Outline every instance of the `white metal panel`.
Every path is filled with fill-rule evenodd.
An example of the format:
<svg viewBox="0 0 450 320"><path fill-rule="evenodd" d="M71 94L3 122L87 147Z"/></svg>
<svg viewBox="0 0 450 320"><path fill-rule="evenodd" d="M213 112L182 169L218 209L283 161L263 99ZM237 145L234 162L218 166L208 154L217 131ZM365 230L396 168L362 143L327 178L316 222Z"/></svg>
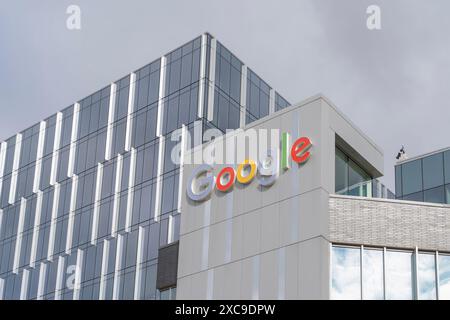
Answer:
<svg viewBox="0 0 450 320"><path fill-rule="evenodd" d="M56 116L55 132L52 159L50 177L50 185L54 185L56 183L57 177L57 171L59 159L59 152L61 136L62 119L63 115L61 112L58 112Z"/></svg>
<svg viewBox="0 0 450 320"><path fill-rule="evenodd" d="M6 158L7 148L7 142L2 142L0 145L0 195L2 191L3 180L4 170Z"/></svg>
<svg viewBox="0 0 450 320"><path fill-rule="evenodd" d="M22 134L18 133L16 136L16 140L15 147L13 165L12 172L10 189L9 198L9 204L14 204L16 196L16 192L18 175L18 171L20 163L21 148L22 140Z"/></svg>
<svg viewBox="0 0 450 320"><path fill-rule="evenodd" d="M43 201L43 192L38 190L37 194L36 207L34 223L32 241L30 256L30 267L35 268L37 249L39 233L39 228L41 220L42 207Z"/></svg>
<svg viewBox="0 0 450 320"><path fill-rule="evenodd" d="M44 295L46 279L47 271L47 264L42 262L41 261L40 267L38 284L37 295L37 300L42 300Z"/></svg>
<svg viewBox="0 0 450 320"><path fill-rule="evenodd" d="M112 83L110 89L109 109L108 116L107 135L106 139L105 160L110 160L111 158L113 138L113 130L115 113L116 91L117 85L114 83Z"/></svg>
<svg viewBox="0 0 450 320"><path fill-rule="evenodd" d="M71 192L70 209L68 223L67 233L66 244L66 248L65 250L66 254L70 254L71 252L73 235L74 223L76 207L76 203L78 184L78 176L73 174L72 179L72 188Z"/></svg>
<svg viewBox="0 0 450 320"><path fill-rule="evenodd" d="M106 294L106 277L108 270L108 264L109 256L110 244L109 240L105 239L103 243L102 261L101 270L100 280L99 295L99 300L105 300Z"/></svg>
<svg viewBox="0 0 450 320"><path fill-rule="evenodd" d="M207 36L206 34L202 34L201 40L200 63L200 80L199 84L198 103L198 115L197 113L198 118L202 118L203 117L204 109L204 102L205 84L207 80L206 77L206 73L207 43Z"/></svg>
<svg viewBox="0 0 450 320"><path fill-rule="evenodd" d="M130 166L129 177L128 186L127 205L126 214L125 231L127 232L131 232L132 216L133 205L134 193L135 176L136 172L136 160L137 150L133 148L132 147L130 158Z"/></svg>
<svg viewBox="0 0 450 320"><path fill-rule="evenodd" d="M160 77L159 88L158 104L157 117L157 126L156 130L157 136L161 136L162 134L163 125L164 113L164 98L165 94L166 72L166 67L167 59L164 55L161 59Z"/></svg>
<svg viewBox="0 0 450 320"><path fill-rule="evenodd" d="M94 204L92 225L91 238L91 243L92 245L96 245L96 240L98 235L99 219L100 206L101 194L102 187L103 173L103 165L102 163L98 163L97 168L96 184L95 191L95 200Z"/></svg>
<svg viewBox="0 0 450 320"><path fill-rule="evenodd" d="M241 85L240 106L240 128L244 127L246 123L246 111L247 91L247 67L246 65L242 65L241 70Z"/></svg>
<svg viewBox="0 0 450 320"><path fill-rule="evenodd" d="M76 152L76 142L78 138L79 115L80 111L80 105L79 103L75 103L73 107L72 129L71 133L70 148L69 153L68 170L67 175L70 179L74 173L75 160Z"/></svg>
<svg viewBox="0 0 450 320"><path fill-rule="evenodd" d="M18 274L19 270L20 261L20 257L22 244L24 227L25 215L27 203L25 198L21 198L20 209L18 224L17 232L17 236L15 246L15 251L13 265L13 273Z"/></svg>
<svg viewBox="0 0 450 320"><path fill-rule="evenodd" d="M209 74L209 75L208 108L207 117L208 121L213 121L214 111L214 99L215 83L215 79L216 57L216 47L217 43L215 38L214 37L211 41L210 55Z"/></svg>
<svg viewBox="0 0 450 320"><path fill-rule="evenodd" d="M112 219L111 230L111 234L114 238L117 234L119 221L120 197L120 192L122 180L123 162L123 157L120 153L117 158L116 169L116 176L114 192L113 207Z"/></svg>
<svg viewBox="0 0 450 320"><path fill-rule="evenodd" d="M135 98L136 75L136 74L131 72L130 76L129 95L128 103L127 120L126 132L125 143L125 151L130 151L131 147L131 142L133 123L134 104Z"/></svg>
<svg viewBox="0 0 450 320"><path fill-rule="evenodd" d="M141 297L141 289L143 284L142 281L142 270L143 266L141 265L144 261L145 236L145 228L141 226L140 225L138 232L137 256L136 263L135 283L134 294L134 300L139 300Z"/></svg>
<svg viewBox="0 0 450 320"><path fill-rule="evenodd" d="M155 197L155 201L154 220L158 222L160 214L161 207L162 189L163 173L164 157L165 137L160 135L159 142L158 160L157 175Z"/></svg>
<svg viewBox="0 0 450 320"><path fill-rule="evenodd" d="M54 192L52 210L50 226L48 247L47 258L48 261L53 261L54 248L55 244L56 231L57 221L57 217L59 208L60 192L60 184L56 183L54 187Z"/></svg>
<svg viewBox="0 0 450 320"><path fill-rule="evenodd" d="M120 283L121 281L120 272L122 268L123 252L123 235L118 235L117 242L117 247L115 265L114 275L113 292L113 300L117 300L119 299L120 289Z"/></svg>
<svg viewBox="0 0 450 320"><path fill-rule="evenodd" d="M75 281L73 295L73 300L78 300L80 299L81 287L82 276L84 261L84 254L83 250L79 249L77 251L77 259L75 273Z"/></svg>
<svg viewBox="0 0 450 320"><path fill-rule="evenodd" d="M20 300L27 300L28 296L29 279L29 275L30 271L26 269L24 269L22 274L22 278L20 296Z"/></svg>
<svg viewBox="0 0 450 320"><path fill-rule="evenodd" d="M55 295L54 299L57 300L61 300L61 298L63 287L64 272L65 262L65 257L63 256L59 256L58 259L58 263L56 280L55 291Z"/></svg>
<svg viewBox="0 0 450 320"><path fill-rule="evenodd" d="M36 193L39 191L40 185L42 166L42 161L44 149L45 136L46 130L46 122L41 120L40 125L37 150L36 161L35 172L33 186L33 192Z"/></svg>

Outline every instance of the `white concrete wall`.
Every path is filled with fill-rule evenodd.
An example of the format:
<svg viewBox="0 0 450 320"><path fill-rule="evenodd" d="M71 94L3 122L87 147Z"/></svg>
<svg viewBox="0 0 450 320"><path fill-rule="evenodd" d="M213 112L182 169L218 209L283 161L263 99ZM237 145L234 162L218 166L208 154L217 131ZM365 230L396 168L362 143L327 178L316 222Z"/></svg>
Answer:
<svg viewBox="0 0 450 320"><path fill-rule="evenodd" d="M378 172L382 172L383 155L379 148L343 117L327 99L319 95L260 120L245 128L276 128L290 133L293 141L302 136L308 136L313 144L309 161L302 166L292 163L289 170L281 174L273 186L261 191L256 181L246 186L236 185L233 190L225 194L214 192L208 202L194 203L183 194L181 223L177 294L177 299L329 299L329 193L334 193L335 133L339 134L354 149ZM184 166L183 190L186 190L186 181L195 165ZM215 165L215 175L219 172L223 165ZM201 147L191 151L201 153ZM230 135L224 138L231 139Z"/></svg>

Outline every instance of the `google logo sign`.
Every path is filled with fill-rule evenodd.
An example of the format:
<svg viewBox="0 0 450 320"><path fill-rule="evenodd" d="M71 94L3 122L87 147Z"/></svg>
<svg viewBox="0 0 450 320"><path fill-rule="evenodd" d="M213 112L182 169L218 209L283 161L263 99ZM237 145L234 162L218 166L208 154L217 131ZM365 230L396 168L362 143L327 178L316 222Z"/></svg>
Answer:
<svg viewBox="0 0 450 320"><path fill-rule="evenodd" d="M193 201L202 201L208 198L214 189L220 192L229 192L237 182L243 185L247 185L256 179L261 187L270 187L278 178L280 169L285 170L289 169L291 160L299 165L306 163L311 155L309 150L312 144L308 137L300 137L291 144L291 139L289 133L282 133L281 149L269 149L263 159L257 163L251 159L247 159L240 163L236 169L230 166L224 167L215 177L213 174L213 167L208 164L203 164L195 168L191 174L187 182L187 196Z"/></svg>

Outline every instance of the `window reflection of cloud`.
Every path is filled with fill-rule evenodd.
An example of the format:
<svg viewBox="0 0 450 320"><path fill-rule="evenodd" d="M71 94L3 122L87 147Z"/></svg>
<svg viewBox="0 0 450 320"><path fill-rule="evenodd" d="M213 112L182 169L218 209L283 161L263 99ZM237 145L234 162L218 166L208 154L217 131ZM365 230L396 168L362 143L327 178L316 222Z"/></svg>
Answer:
<svg viewBox="0 0 450 320"><path fill-rule="evenodd" d="M450 256L443 255L439 255L439 281L440 285L439 292L439 299L442 300L450 300Z"/></svg>
<svg viewBox="0 0 450 320"><path fill-rule="evenodd" d="M435 281L436 277L435 270L435 256L432 254L419 254L418 261L418 270L419 292L419 299L430 300L436 299L436 285Z"/></svg>
<svg viewBox="0 0 450 320"><path fill-rule="evenodd" d="M363 252L363 299L370 300L380 300L384 298L383 293L383 252L380 250L366 250L366 248Z"/></svg>
<svg viewBox="0 0 450 320"><path fill-rule="evenodd" d="M360 299L360 250L352 248L344 248L334 247L332 255L332 289L331 298L341 300L348 299Z"/></svg>
<svg viewBox="0 0 450 320"><path fill-rule="evenodd" d="M402 252L386 251L386 293L387 299L396 300L407 300L412 299L412 253L406 252Z"/></svg>

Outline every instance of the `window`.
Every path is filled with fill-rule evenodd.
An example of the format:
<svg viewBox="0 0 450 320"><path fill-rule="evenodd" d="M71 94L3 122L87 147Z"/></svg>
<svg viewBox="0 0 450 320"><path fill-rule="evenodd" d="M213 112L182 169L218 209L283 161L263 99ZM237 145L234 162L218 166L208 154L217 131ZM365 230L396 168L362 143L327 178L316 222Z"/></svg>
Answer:
<svg viewBox="0 0 450 320"><path fill-rule="evenodd" d="M403 195L407 195L413 193L418 192L422 190L422 164L420 159L413 161L409 162L402 165L402 177Z"/></svg>
<svg viewBox="0 0 450 320"><path fill-rule="evenodd" d="M446 202L444 203L450 204L450 184L447 184L445 187L445 196Z"/></svg>
<svg viewBox="0 0 450 320"><path fill-rule="evenodd" d="M403 197L403 200L414 201L418 201L423 202L423 192L418 192L416 193L410 194L406 196Z"/></svg>
<svg viewBox="0 0 450 320"><path fill-rule="evenodd" d="M450 150L444 152L444 167L445 183L450 183Z"/></svg>
<svg viewBox="0 0 450 320"><path fill-rule="evenodd" d="M348 165L349 163L349 179L348 177L349 183L349 187L348 194L356 196L368 196L368 186L365 182L371 180L370 176L352 160L349 160Z"/></svg>
<svg viewBox="0 0 450 320"><path fill-rule="evenodd" d="M343 152L336 148L335 165L335 192L341 194L339 193L345 192L348 185L348 166L347 161L348 161L347 157Z"/></svg>
<svg viewBox="0 0 450 320"><path fill-rule="evenodd" d="M362 298L366 300L384 299L393 300L409 300L413 299L428 300L450 300L450 255L432 252L420 252L416 255L413 250L406 250L375 248L370 248L359 246L347 246L333 245L331 253L332 264L331 299L358 299Z"/></svg>
<svg viewBox="0 0 450 320"><path fill-rule="evenodd" d="M383 254L383 250L377 249L364 249L363 254L363 264L364 268L363 273L363 299L368 300L380 300L384 299L384 276L383 265L384 261Z"/></svg>
<svg viewBox="0 0 450 320"><path fill-rule="evenodd" d="M402 166L396 166L395 169L395 194L397 198L399 198L403 195L402 190Z"/></svg>
<svg viewBox="0 0 450 320"><path fill-rule="evenodd" d="M442 153L441 153L423 158L423 188L428 189L436 187L444 184L443 167L443 157Z"/></svg>
<svg viewBox="0 0 450 320"><path fill-rule="evenodd" d="M159 296L160 300L175 300L176 298L176 287L171 288L167 289L166 289L159 291Z"/></svg>
<svg viewBox="0 0 450 320"><path fill-rule="evenodd" d="M413 299L413 276L412 272L413 268L413 252L393 251L386 251L386 298L389 300L409 300Z"/></svg>
<svg viewBox="0 0 450 320"><path fill-rule="evenodd" d="M422 300L436 300L436 274L435 255L428 253L419 253L417 264L418 272L418 288L419 290L418 294L418 298Z"/></svg>
<svg viewBox="0 0 450 320"><path fill-rule="evenodd" d="M332 282L331 297L338 300L349 299L353 300L361 298L361 284L360 261L360 248L333 247L332 252Z"/></svg>
<svg viewBox="0 0 450 320"><path fill-rule="evenodd" d="M450 255L439 255L439 299L442 300L450 300Z"/></svg>
<svg viewBox="0 0 450 320"><path fill-rule="evenodd" d="M424 201L426 202L439 203L445 203L445 193L444 186L440 186L440 187L435 188L424 191Z"/></svg>
<svg viewBox="0 0 450 320"><path fill-rule="evenodd" d="M358 196L372 196L371 180L372 180L371 176L361 168L361 167L337 147L335 150L335 192L338 194Z"/></svg>

